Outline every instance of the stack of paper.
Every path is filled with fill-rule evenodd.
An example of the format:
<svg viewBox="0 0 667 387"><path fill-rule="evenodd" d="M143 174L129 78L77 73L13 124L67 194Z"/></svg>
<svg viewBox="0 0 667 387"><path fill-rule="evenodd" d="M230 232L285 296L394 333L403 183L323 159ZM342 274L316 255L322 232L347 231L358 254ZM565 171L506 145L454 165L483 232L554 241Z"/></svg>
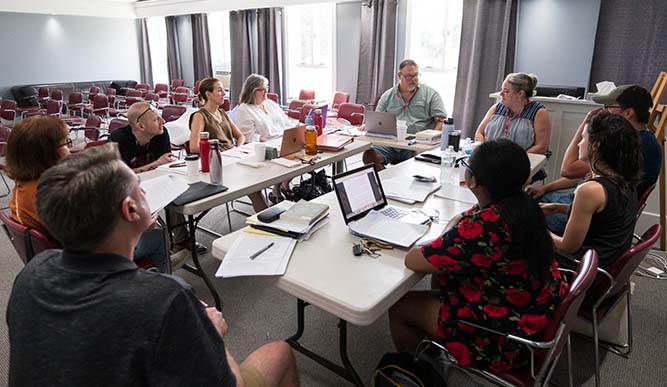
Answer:
<svg viewBox="0 0 667 387"><path fill-rule="evenodd" d="M231 277L261 275L283 275L286 271L287 265L297 242L296 240L286 237L259 235L242 232L226 253L223 260L216 273L216 277L223 277L227 278Z"/></svg>
<svg viewBox="0 0 667 387"><path fill-rule="evenodd" d="M164 175L159 177L147 180L141 181L141 187L145 192L146 199L152 214L154 214L162 209L188 189L188 184L181 179L173 175Z"/></svg>
<svg viewBox="0 0 667 387"><path fill-rule="evenodd" d="M416 202L424 202L429 195L440 188L440 182L420 182L410 177L400 176L381 181L386 197L403 202L412 204Z"/></svg>

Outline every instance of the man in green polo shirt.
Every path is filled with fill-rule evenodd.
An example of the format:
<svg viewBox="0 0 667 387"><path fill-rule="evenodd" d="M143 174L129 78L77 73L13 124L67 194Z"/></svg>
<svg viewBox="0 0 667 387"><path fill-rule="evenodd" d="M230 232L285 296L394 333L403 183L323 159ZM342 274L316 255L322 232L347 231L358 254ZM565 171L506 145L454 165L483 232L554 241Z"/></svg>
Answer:
<svg viewBox="0 0 667 387"><path fill-rule="evenodd" d="M413 134L419 131L427 129L441 130L447 114L441 97L436 90L424 84L419 84L419 71L417 63L410 59L404 59L400 64L398 73L399 83L382 94L375 111L390 112L396 115L396 119L406 121L409 133ZM414 156L414 152L385 146L373 145L371 149L363 153L363 160L365 164L374 163L378 171L384 169L386 164L396 164Z"/></svg>

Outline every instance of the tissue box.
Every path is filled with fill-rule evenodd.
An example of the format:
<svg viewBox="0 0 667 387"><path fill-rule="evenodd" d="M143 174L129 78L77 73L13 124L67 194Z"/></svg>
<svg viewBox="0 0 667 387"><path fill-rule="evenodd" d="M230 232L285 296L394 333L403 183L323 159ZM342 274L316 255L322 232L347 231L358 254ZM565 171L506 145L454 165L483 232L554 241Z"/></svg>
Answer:
<svg viewBox="0 0 667 387"><path fill-rule="evenodd" d="M415 133L415 139L417 143L426 144L430 145L440 143L442 139L442 131L433 130L429 129L425 130Z"/></svg>

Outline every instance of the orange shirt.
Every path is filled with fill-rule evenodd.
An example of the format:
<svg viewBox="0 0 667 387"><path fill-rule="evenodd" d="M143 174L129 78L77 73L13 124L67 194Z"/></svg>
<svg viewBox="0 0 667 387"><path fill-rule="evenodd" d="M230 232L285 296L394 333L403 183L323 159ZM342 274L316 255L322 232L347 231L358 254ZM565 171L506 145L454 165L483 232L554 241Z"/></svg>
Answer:
<svg viewBox="0 0 667 387"><path fill-rule="evenodd" d="M36 207L36 202L37 180L32 180L34 181L22 182L16 181L13 190L12 197L9 203L9 207L11 210L11 218L25 226L33 228L49 236L49 234L40 222Z"/></svg>

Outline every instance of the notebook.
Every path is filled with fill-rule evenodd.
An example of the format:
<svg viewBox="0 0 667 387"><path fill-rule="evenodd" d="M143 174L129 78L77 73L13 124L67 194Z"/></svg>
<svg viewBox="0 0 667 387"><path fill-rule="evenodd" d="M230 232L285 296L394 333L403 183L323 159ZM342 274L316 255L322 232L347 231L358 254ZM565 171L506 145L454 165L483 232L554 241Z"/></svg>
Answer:
<svg viewBox="0 0 667 387"><path fill-rule="evenodd" d="M428 226L424 224L429 222L430 218L422 213L399 207L388 205L378 174L373 165L369 164L333 177L334 188L345 222L353 233L369 237L405 247L409 247L428 231Z"/></svg>
<svg viewBox="0 0 667 387"><path fill-rule="evenodd" d="M215 185L200 181L192 184L188 187L188 189L175 199L172 201L173 205L178 206L184 205L221 192L227 191L228 187L221 185Z"/></svg>

